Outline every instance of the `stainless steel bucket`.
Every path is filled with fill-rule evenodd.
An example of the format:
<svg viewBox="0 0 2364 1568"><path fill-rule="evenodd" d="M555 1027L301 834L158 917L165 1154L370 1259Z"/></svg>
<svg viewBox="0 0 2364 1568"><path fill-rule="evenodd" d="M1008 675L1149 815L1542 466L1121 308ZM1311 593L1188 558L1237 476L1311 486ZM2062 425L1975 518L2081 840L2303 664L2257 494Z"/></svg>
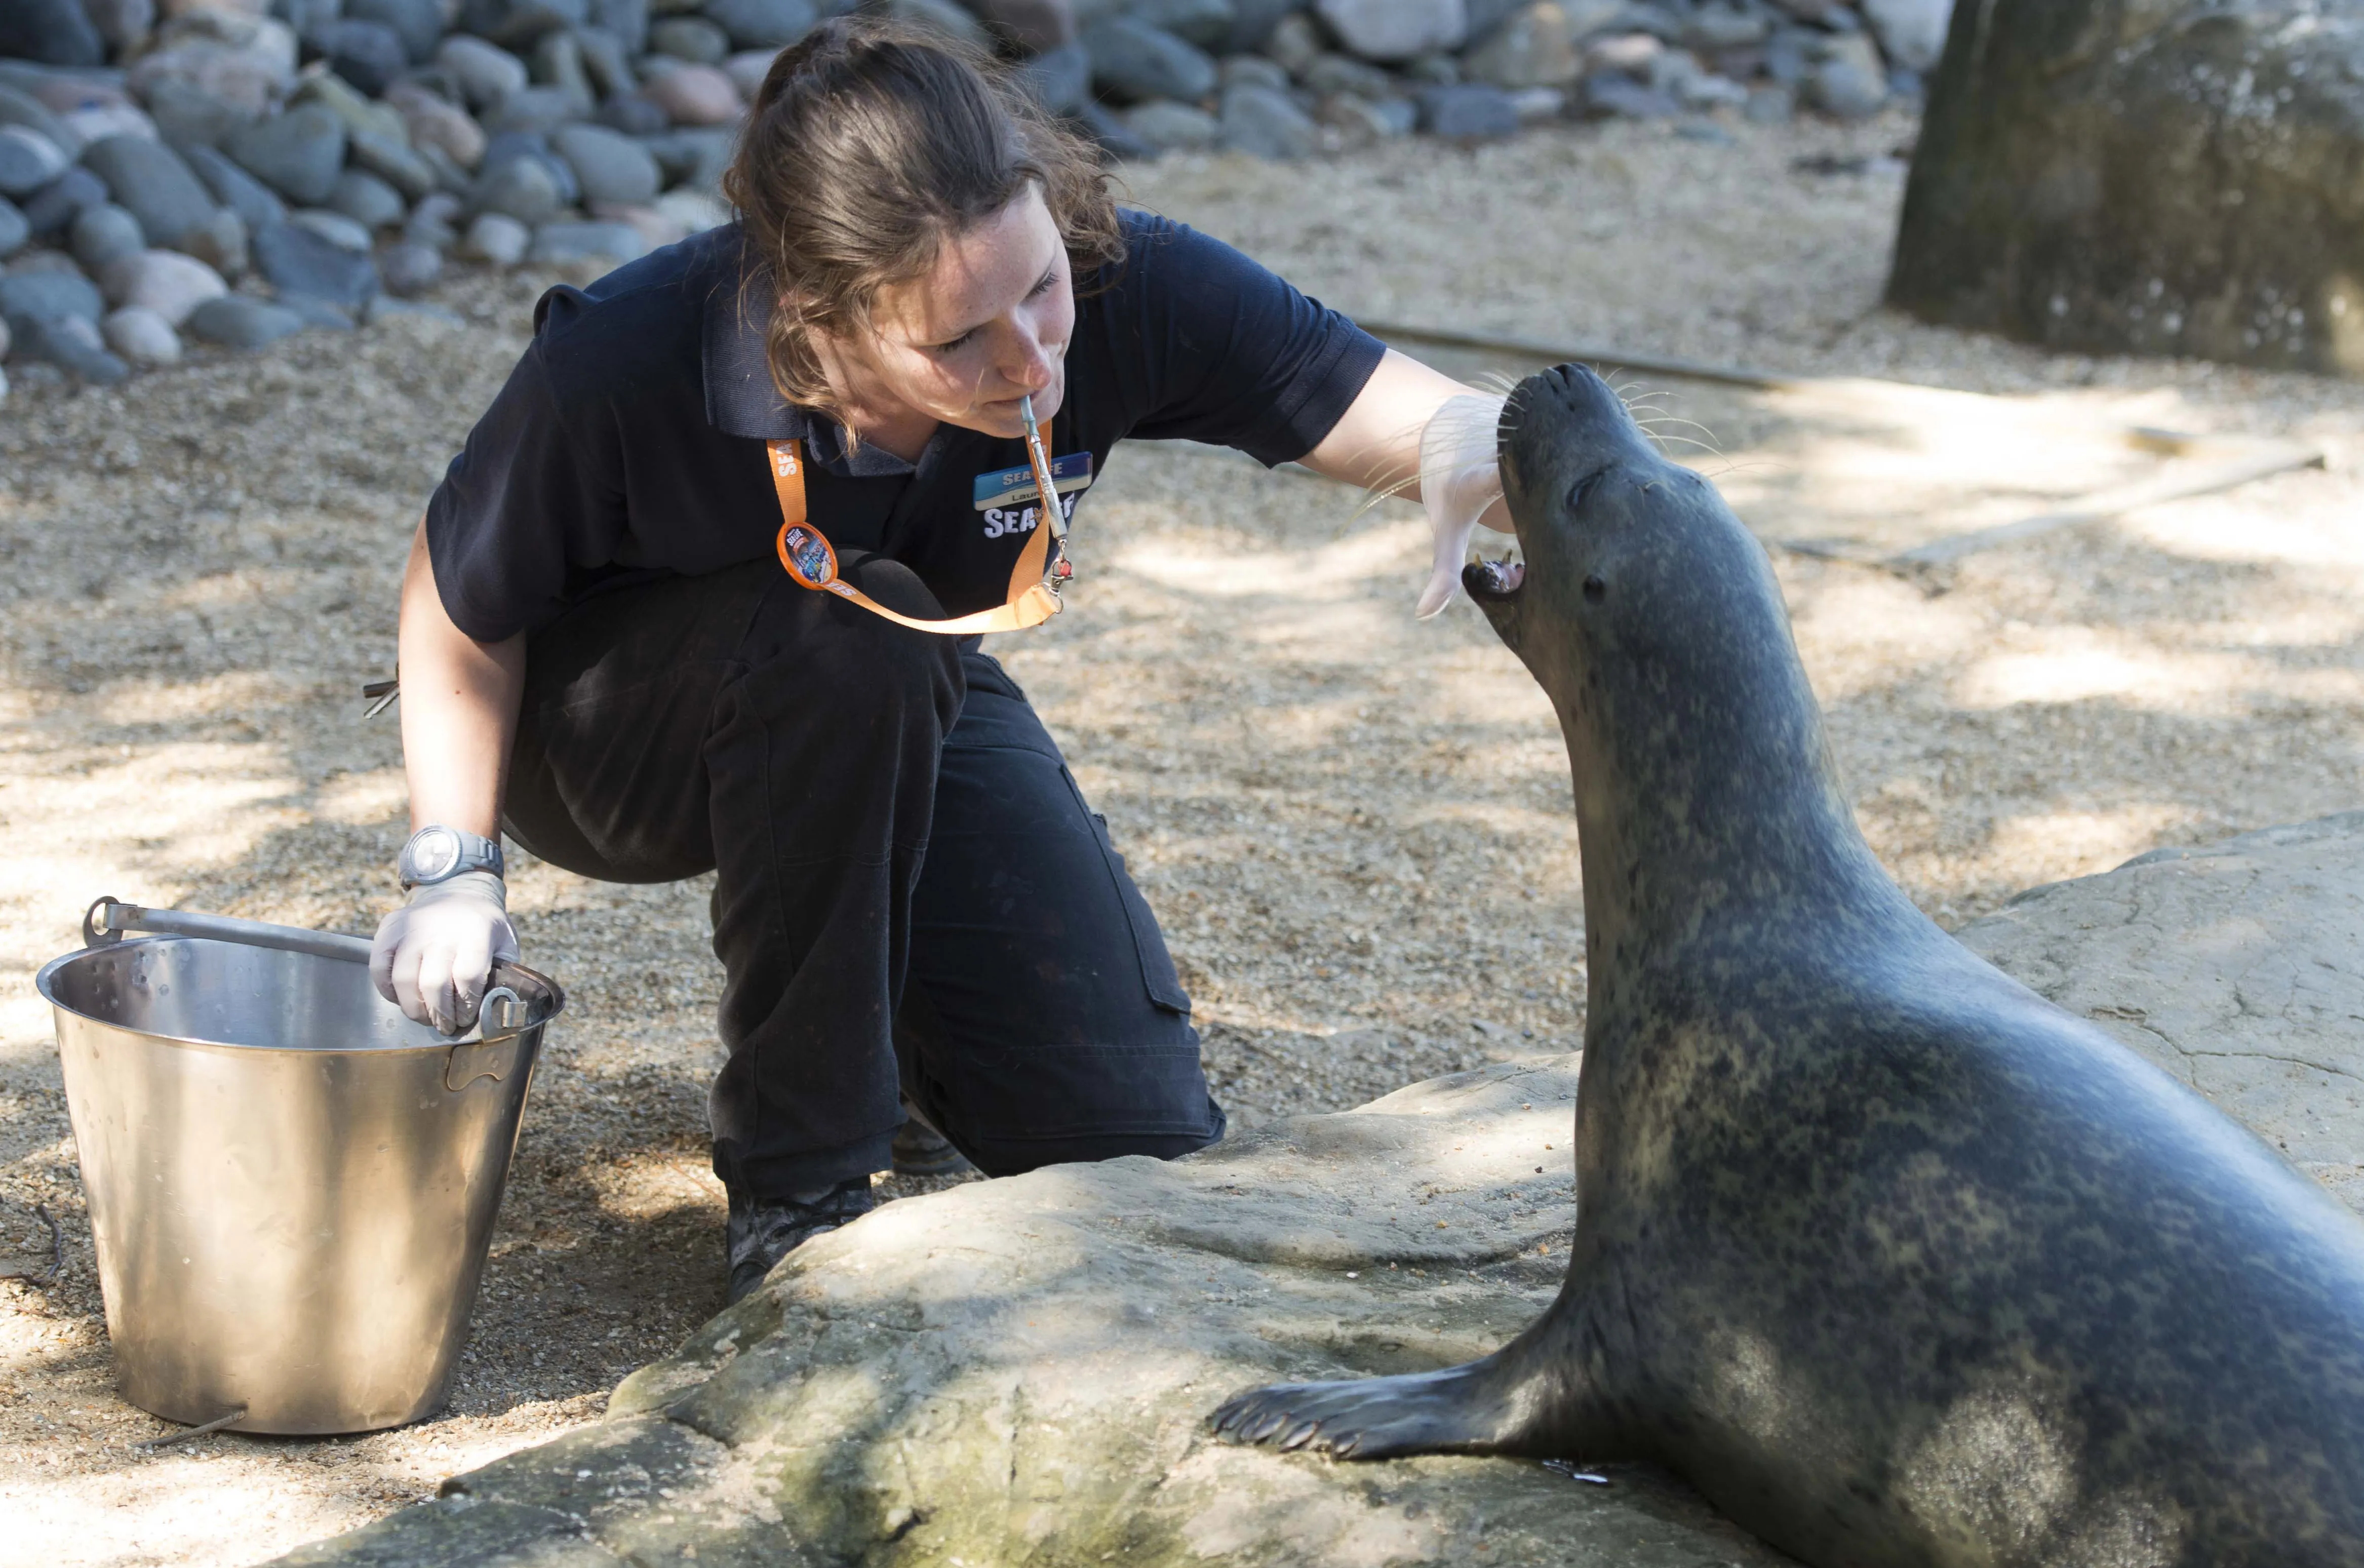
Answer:
<svg viewBox="0 0 2364 1568"><path fill-rule="evenodd" d="M506 965L495 978L520 1001L457 1042L407 1019L374 992L361 940L161 911L102 902L118 926L235 931L232 940L180 934L119 941L84 926L99 944L45 965L37 984L52 1005L119 1384L131 1402L176 1422L205 1424L242 1407L235 1430L284 1433L350 1432L399 1425L442 1405L482 1272L542 1032L564 1004L559 986L535 972Z"/></svg>

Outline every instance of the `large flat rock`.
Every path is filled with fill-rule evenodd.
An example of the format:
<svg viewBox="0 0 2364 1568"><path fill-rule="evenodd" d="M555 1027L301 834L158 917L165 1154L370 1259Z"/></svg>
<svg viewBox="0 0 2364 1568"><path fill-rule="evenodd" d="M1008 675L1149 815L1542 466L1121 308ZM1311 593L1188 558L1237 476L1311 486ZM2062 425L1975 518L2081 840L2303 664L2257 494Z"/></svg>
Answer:
<svg viewBox="0 0 2364 1568"><path fill-rule="evenodd" d="M1966 944L2057 1004L2093 1021L2258 1131L2359 1212L2364 1212L2364 811L2249 834L2201 849L2156 851L2106 874L2036 888L1957 934Z"/></svg>
<svg viewBox="0 0 2364 1568"><path fill-rule="evenodd" d="M678 1562L694 1547L697 1564L1613 1564L1649 1568L1779 1562L1658 1476L1622 1468L1598 1486L1537 1463L1440 1458L1355 1466L1213 1443L1204 1418L1229 1393L1277 1378L1395 1372L1451 1365L1490 1351L1539 1314L1556 1294L1573 1215L1571 1147L1576 1057L1547 1057L1419 1084L1349 1113L1302 1118L1171 1164L1140 1158L1064 1167L898 1202L798 1251L764 1289L713 1320L675 1356L626 1380L606 1423L455 1479L440 1499L282 1560L288 1564Z"/></svg>
<svg viewBox="0 0 2364 1568"><path fill-rule="evenodd" d="M1556 1288L1572 1217L1570 1140L1577 1058L1554 1056L1419 1084L1348 1113L1299 1118L1182 1161L1062 1167L897 1203L798 1251L763 1290L624 1383L605 1423L452 1480L441 1498L281 1561L293 1564L588 1563L1041 1565L1227 1563L1315 1568L1434 1564L1767 1565L1780 1561L1651 1471L1614 1466L1604 1487L1535 1462L1437 1458L1358 1465L1211 1443L1204 1417L1227 1394L1267 1381L1444 1367L1493 1350L1546 1307ZM2364 812L2142 859L2109 874L2038 889L1961 933L1965 941L2064 1006L2091 1017L2275 1141L2354 1204L2364 1199Z"/></svg>

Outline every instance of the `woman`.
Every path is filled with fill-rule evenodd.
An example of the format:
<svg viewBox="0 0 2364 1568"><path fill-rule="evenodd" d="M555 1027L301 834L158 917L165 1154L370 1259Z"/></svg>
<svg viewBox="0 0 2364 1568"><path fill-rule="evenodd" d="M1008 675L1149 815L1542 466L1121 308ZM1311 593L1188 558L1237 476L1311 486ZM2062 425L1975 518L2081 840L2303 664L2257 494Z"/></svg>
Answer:
<svg viewBox="0 0 2364 1568"><path fill-rule="evenodd" d="M1375 341L1229 249L1172 223L1114 208L1092 153L956 48L888 25L838 21L778 57L756 98L726 184L740 221L541 301L533 342L435 493L414 544L402 600L403 731L415 828L400 870L410 900L380 928L374 967L382 991L420 1020L464 1028L496 960L514 956L496 833L587 877L638 883L716 872L713 942L727 973L718 1027L729 1057L710 1094L715 1167L730 1197L726 1247L733 1300L800 1241L863 1212L909 1110L989 1173L1139 1152L1170 1158L1221 1137L1183 994L1154 920L1023 695L975 639L898 623L986 613L1013 598L1041 512L1020 424L1024 399L1041 421L1065 517L1127 435L1219 442L1361 484L1417 467L1422 428L1460 387ZM775 536L801 511L868 605L800 584L775 556Z"/></svg>

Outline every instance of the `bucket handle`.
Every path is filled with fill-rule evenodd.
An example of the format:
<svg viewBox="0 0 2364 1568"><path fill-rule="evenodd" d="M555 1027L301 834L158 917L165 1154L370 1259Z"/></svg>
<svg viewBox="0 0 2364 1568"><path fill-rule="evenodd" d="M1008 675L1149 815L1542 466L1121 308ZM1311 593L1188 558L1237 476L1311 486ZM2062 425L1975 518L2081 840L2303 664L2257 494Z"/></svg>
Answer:
<svg viewBox="0 0 2364 1568"><path fill-rule="evenodd" d="M215 940L367 964L373 944L364 938L195 912L151 909L106 896L94 901L82 923L85 947L93 948L117 943L125 932L135 930Z"/></svg>
<svg viewBox="0 0 2364 1568"><path fill-rule="evenodd" d="M448 1051L444 1081L448 1091L457 1093L483 1077L499 1081L517 1063L518 1052L514 1048L526 1029L530 1007L512 987L498 984L485 992L478 1009L479 1039L454 1042ZM492 1048L513 1047L504 1054Z"/></svg>

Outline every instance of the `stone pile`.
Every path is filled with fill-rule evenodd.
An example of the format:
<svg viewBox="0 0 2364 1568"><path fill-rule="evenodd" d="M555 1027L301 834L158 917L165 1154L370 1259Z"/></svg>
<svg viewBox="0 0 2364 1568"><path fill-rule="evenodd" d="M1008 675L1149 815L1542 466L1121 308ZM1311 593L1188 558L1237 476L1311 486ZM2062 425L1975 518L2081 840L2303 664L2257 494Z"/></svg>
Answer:
<svg viewBox="0 0 2364 1568"><path fill-rule="evenodd" d="M726 218L716 187L746 104L775 53L849 0L0 0L0 359L102 384L179 357L184 338L246 349L308 327L348 328L428 288L452 258L487 265L626 261ZM1916 85L1940 51L1950 0L859 0L860 5L1018 57L1031 88L1121 158L1211 146L1290 158L1416 130L1472 141L1560 117L1865 115Z"/></svg>

